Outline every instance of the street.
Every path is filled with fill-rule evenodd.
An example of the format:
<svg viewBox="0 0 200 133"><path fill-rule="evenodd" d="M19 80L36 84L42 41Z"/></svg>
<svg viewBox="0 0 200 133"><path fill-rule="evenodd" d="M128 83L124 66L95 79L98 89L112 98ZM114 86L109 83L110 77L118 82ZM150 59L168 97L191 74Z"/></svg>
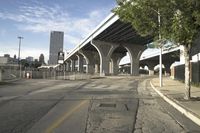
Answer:
<svg viewBox="0 0 200 133"><path fill-rule="evenodd" d="M191 121L175 111L170 111L172 107L168 106L153 90L150 86L150 77L108 77L106 78L100 78L96 79L71 81L67 80L36 80L31 79L18 81L6 84L0 86L0 133L180 133L196 131L200 131L196 125L191 123ZM178 119L172 116L180 116L184 121L182 124ZM188 127L187 124L188 122L190 127L195 127L195 130Z"/></svg>

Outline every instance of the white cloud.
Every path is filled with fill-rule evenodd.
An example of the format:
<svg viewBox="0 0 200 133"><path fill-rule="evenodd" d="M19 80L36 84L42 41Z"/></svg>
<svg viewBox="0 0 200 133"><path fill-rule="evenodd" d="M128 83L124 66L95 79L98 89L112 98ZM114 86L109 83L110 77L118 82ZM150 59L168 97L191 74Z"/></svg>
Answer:
<svg viewBox="0 0 200 133"><path fill-rule="evenodd" d="M79 16L79 17L70 16L68 11L65 11L62 7L58 5L54 5L53 7L48 7L39 3L35 4L37 5L32 6L28 5L19 7L19 12L18 14L10 12L0 12L0 18L2 19L6 19L18 22L17 27L21 30L35 32L37 33L44 32L48 33L53 30L64 31L66 36L66 42L69 43L75 43L75 44L79 43L81 39L82 39L97 26L100 22L105 16L106 13L105 10L98 10L92 11L86 15L87 16L83 18ZM68 39L73 39L71 40Z"/></svg>
<svg viewBox="0 0 200 133"><path fill-rule="evenodd" d="M64 46L65 50L67 49L68 51L73 49L76 45L80 43L83 38L87 35L104 19L107 14L107 10L105 9L101 9L92 11L87 14L85 14L77 16L73 16L69 13L72 13L68 11L61 6L63 5L55 5L51 7L44 5L40 2L36 1L34 5L30 5L27 3L23 3L24 5L19 7L18 10L19 11L11 12L4 11L0 9L0 19L9 20L15 22L15 26L17 26L18 30L21 30L36 33L44 33L49 35L52 30L64 31L65 32L65 36L64 40L65 40ZM49 52L46 48L44 50L32 48L28 47L30 48L24 48L22 53L21 54L22 58L24 58L28 56L32 56L37 59L42 52L46 57L45 58L47 61ZM18 55L18 48L14 48L8 47L5 45L0 45L1 46L3 46L3 52L1 49L0 54L1 55L5 54L7 53L12 55L10 56L14 56L14 54ZM1 30L0 33L1 36L5 34L5 31Z"/></svg>

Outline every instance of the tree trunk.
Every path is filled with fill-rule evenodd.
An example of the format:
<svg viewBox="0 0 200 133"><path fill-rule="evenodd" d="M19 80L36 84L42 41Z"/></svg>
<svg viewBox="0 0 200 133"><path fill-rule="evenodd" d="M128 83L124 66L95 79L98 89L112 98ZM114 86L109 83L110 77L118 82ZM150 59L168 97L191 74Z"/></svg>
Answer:
<svg viewBox="0 0 200 133"><path fill-rule="evenodd" d="M185 64L185 97L183 97L187 100L189 100L191 97L191 92L190 94L191 89L190 80L190 53L189 55L190 51L190 46L184 45L184 50Z"/></svg>

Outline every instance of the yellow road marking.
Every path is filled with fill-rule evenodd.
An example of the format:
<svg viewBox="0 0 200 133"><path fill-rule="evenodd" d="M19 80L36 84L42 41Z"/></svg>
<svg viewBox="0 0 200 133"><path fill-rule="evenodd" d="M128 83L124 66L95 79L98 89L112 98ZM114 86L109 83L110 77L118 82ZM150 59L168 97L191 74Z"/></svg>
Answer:
<svg viewBox="0 0 200 133"><path fill-rule="evenodd" d="M62 124L65 119L66 119L76 111L82 106L87 103L87 100L85 100L83 101L71 110L65 114L59 119L55 121L52 125L45 130L45 133L52 133L52 131L56 128L61 124Z"/></svg>

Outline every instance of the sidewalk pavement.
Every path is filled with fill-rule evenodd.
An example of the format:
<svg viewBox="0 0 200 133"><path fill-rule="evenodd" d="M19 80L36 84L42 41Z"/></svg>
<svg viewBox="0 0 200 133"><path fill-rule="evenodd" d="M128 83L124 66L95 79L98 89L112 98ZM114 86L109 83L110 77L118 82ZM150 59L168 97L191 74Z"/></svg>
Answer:
<svg viewBox="0 0 200 133"><path fill-rule="evenodd" d="M187 117L200 126L200 88L196 87L191 87L191 100L185 100L184 98L185 94L184 83L180 82L181 81L174 80L169 77L163 77L163 87L159 87L159 78L155 78L151 80L151 85L154 90L167 102Z"/></svg>

